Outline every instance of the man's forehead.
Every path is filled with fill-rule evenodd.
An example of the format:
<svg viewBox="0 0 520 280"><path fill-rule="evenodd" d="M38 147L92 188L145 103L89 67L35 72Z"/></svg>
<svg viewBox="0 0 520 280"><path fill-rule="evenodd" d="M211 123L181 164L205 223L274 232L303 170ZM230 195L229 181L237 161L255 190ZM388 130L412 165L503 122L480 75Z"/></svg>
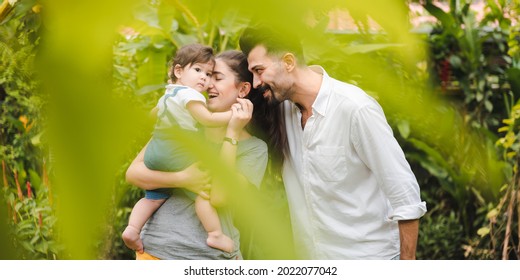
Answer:
<svg viewBox="0 0 520 280"><path fill-rule="evenodd" d="M265 46L261 45L258 45L251 49L249 56L253 56L251 55L258 57L262 57L267 55L267 48Z"/></svg>
<svg viewBox="0 0 520 280"><path fill-rule="evenodd" d="M261 64L267 59L269 58L267 55L267 50L264 46L260 45L258 45L251 50L248 56L248 63L249 61L251 67L255 67L256 65Z"/></svg>

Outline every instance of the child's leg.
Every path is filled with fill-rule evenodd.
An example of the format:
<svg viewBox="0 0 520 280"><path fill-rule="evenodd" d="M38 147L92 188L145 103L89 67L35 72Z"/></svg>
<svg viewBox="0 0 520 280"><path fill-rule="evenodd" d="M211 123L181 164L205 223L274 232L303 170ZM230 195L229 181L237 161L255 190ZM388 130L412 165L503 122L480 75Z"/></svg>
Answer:
<svg viewBox="0 0 520 280"><path fill-rule="evenodd" d="M223 234L219 218L217 212L210 203L209 201L197 195L195 202L195 209L198 216L201 222L205 229L208 233L208 237L207 242L208 246L230 253L234 250L234 243L232 239L227 236Z"/></svg>
<svg viewBox="0 0 520 280"><path fill-rule="evenodd" d="M164 203L166 199L154 199L142 198L137 202L132 211L130 215L128 225L122 234L123 241L127 247L140 253L144 252L143 244L140 236L140 232L142 228L146 222L159 207Z"/></svg>

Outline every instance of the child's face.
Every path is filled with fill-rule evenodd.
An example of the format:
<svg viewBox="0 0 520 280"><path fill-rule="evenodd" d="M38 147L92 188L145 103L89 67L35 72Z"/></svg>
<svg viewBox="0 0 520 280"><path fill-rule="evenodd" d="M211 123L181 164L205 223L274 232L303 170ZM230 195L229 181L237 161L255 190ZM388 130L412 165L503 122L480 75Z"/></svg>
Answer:
<svg viewBox="0 0 520 280"><path fill-rule="evenodd" d="M206 91L209 85L211 78L214 65L212 61L207 63L200 63L190 64L181 69L175 73L177 77L177 84L188 86L200 92Z"/></svg>

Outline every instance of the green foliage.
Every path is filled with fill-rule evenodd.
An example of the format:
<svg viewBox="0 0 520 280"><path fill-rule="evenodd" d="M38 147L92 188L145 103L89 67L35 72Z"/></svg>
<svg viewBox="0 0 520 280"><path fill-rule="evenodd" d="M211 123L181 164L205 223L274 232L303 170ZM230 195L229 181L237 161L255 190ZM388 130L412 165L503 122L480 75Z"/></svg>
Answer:
<svg viewBox="0 0 520 280"><path fill-rule="evenodd" d="M41 34L41 5L34 1L19 1L0 18L0 143L4 185L0 214L9 219L0 222L0 248L11 248L0 252L2 258L41 259L133 259L133 253L124 246L120 237L134 203L142 196L142 191L125 183L124 174L129 163L148 139L152 126L148 113L162 93L167 77L167 63L178 47L194 41L210 45L218 52L238 48L237 39L251 19L259 16L284 25L290 24L304 38L306 59L309 64L319 63L334 77L354 83L366 90L381 103L415 171L430 212L421 220L418 259L481 259L518 258L518 199L513 199L518 192L518 108L514 107L520 96L519 30L510 19L518 16L518 1L486 1L486 17L478 23L467 1L450 1L450 12L445 12L427 0L423 6L440 22L433 33L423 37L408 33L405 3L334 1L264 3L252 11L246 2L237 0L192 2L176 0L146 1L90 1L67 5L59 1L46 2L45 33ZM257 222L268 227L252 227L247 219L236 221L242 233L242 251L246 259L292 258L291 248L282 244L291 242L289 216L279 170L271 164L260 194L264 213L241 212L258 216ZM360 26L360 34L335 33L328 30L328 12L335 9L348 10ZM368 33L369 18L379 24L384 33ZM48 146L53 146L53 162L49 157ZM31 186L32 198L28 197L28 182ZM495 29L488 29L489 23L497 23ZM279 219L266 219L267 213Z"/></svg>
<svg viewBox="0 0 520 280"><path fill-rule="evenodd" d="M117 181L113 199L114 208L110 212L110 218L107 222L105 232L107 233L105 237L99 240L97 245L99 253L98 258L111 260L122 259L130 260L135 258L135 252L127 248L120 236L128 224L128 218L135 203L144 196L144 191L135 187L130 186L125 182L124 177L128 163L122 166L118 175L119 180ZM139 148L145 143L136 143L135 147ZM132 158L132 154L129 154L128 158Z"/></svg>
<svg viewBox="0 0 520 280"><path fill-rule="evenodd" d="M0 101L2 105L0 120L1 133L0 140L2 144L0 148L0 153L9 166L17 165L22 170L26 164L29 168L34 166L34 157L37 153L38 136L41 128L41 124L38 119L42 102L38 90L38 82L35 78L34 65L34 53L38 42L35 34L39 26L36 22L35 15L30 14L16 21L11 21L0 30L0 56L2 63L0 67Z"/></svg>
<svg viewBox="0 0 520 280"><path fill-rule="evenodd" d="M510 118L502 120L505 125L498 131L506 134L496 142L497 147L502 151L504 160L508 162L510 168L506 170L509 180L502 188L501 200L497 203L492 203L485 209L486 219L482 223L482 227L478 232L481 238L476 240L472 256L477 258L482 257L509 259L520 259L519 239L520 231L519 227L520 223L520 196L518 172L518 167L520 147L519 138L520 132L518 124L520 117L520 104L517 100L517 104L510 109Z"/></svg>
<svg viewBox="0 0 520 280"><path fill-rule="evenodd" d="M224 50L237 48L240 32L249 21L236 10L230 9L223 9L219 6L207 7L200 4L184 4L179 1L145 1L134 7L133 12L133 17L121 32L121 36L115 49L116 69L117 76L121 82L126 83L133 80L134 84L129 84L139 95L162 90L167 80L167 63L173 56L177 48L187 44L197 42L212 46L217 53ZM134 62L130 65L120 65L123 56ZM133 72L133 67L137 68L137 73Z"/></svg>
<svg viewBox="0 0 520 280"><path fill-rule="evenodd" d="M496 128L500 121L505 116L502 109L504 100L504 96L508 94L508 87L505 72L509 65L510 59L507 55L507 48L508 28L512 24L511 19L515 17L515 10L518 4L514 1L499 2L487 1L486 6L487 12L484 19L477 21L475 12L470 9L471 1L450 1L450 12L445 12L430 1L423 6L440 21L429 38L431 49L431 58L434 62L432 66L431 76L441 93L454 94L457 99L462 99L464 107L467 111L466 122L475 127L483 126L492 129Z"/></svg>
<svg viewBox="0 0 520 280"><path fill-rule="evenodd" d="M434 215L428 214L421 218L420 225L419 239L417 251L417 259L428 260L459 260L464 259L464 252L462 245L464 242L464 236L463 227L459 222L459 217L456 216L455 212L451 212L443 215Z"/></svg>
<svg viewBox="0 0 520 280"><path fill-rule="evenodd" d="M43 144L44 119L41 114L41 109L44 103L40 91L40 84L37 77L34 64L35 56L39 43L40 16L31 8L35 5L35 1L25 1L15 6L0 27L0 61L0 102L1 106L0 119L0 158L2 162L2 175L3 179L2 202L6 204L7 215L2 217L0 229L8 234L7 238L1 241L2 247L13 248L11 252L3 250L2 255L11 255L11 258L28 259L57 259L60 249L54 229L56 219L52 204L52 196L44 162L48 161ZM4 217L8 218L5 224Z"/></svg>
<svg viewBox="0 0 520 280"><path fill-rule="evenodd" d="M503 189L513 189L516 181L513 177L516 172L516 133L512 131L515 126L514 116L517 114L512 106L517 100L516 86L518 82L515 67L514 47L518 42L517 37L510 35L515 28L511 19L518 17L518 1L486 1L486 15L480 22L476 21L474 12L470 10L470 1L450 1L450 10L446 13L428 0L423 6L440 21L429 37L431 56L430 77L438 92L444 95L464 113L464 126L478 128L477 132L485 145L465 140L458 134L454 134L454 142L458 144L458 153L446 156L440 156L438 147L412 141L413 146L427 156L416 154L412 156L438 180L442 190L451 196L455 203L448 208L454 211L464 230L464 258L481 259L519 258L512 253L516 244L513 219L514 213L505 214L505 207L498 207L508 201L512 203ZM467 168L466 164L451 165L452 160L462 157L471 158L475 153L494 154L502 154L501 159L489 167L503 173L500 179L492 181L491 195L475 183L473 176L483 171L478 169L468 172L461 173L460 169ZM510 242L513 246L510 254L500 254L501 249ZM501 139L496 131L503 119L508 126L500 128L498 132L507 132ZM433 219L440 220L445 211L430 214ZM420 241L431 240L428 232ZM511 239L503 241L508 229ZM422 190L431 193L433 189L429 188ZM507 188L498 189L508 182ZM497 148L495 142L506 149ZM476 144L479 149L470 149ZM445 246L440 241L438 247ZM504 220L505 215L509 217L508 221ZM466 160L456 160L460 163Z"/></svg>
<svg viewBox="0 0 520 280"><path fill-rule="evenodd" d="M42 181L37 173L31 172L23 191L18 193L13 189L5 189L4 198L8 205L8 210L10 218L10 224L14 230L11 233L13 237L9 241L14 242L14 248L18 253L17 258L24 259L57 259L61 252L61 247L58 243L54 228L56 217L52 207L52 199L50 199L50 187L47 182ZM15 173L14 180L18 190L21 190L17 173Z"/></svg>

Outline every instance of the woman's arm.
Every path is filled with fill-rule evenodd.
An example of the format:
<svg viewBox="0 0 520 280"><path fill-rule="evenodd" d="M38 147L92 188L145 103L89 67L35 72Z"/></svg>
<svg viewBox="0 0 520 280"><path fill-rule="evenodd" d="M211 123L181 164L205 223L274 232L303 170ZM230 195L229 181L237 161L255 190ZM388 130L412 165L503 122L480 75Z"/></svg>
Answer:
<svg viewBox="0 0 520 280"><path fill-rule="evenodd" d="M157 171L148 169L144 163L144 154L146 149L146 145L131 163L126 172L126 181L129 183L145 190L150 190L158 188L176 188L181 187L186 189L195 193L199 193L209 188L210 177L208 172L200 170L198 163L193 164L181 171L175 172L171 172Z"/></svg>
<svg viewBox="0 0 520 280"><path fill-rule="evenodd" d="M237 103L232 106L232 117L228 124L225 137L236 140L238 140L242 131L249 121L251 120L253 108L253 104L247 99L243 99L237 98L238 103ZM241 174L234 172L236 169L237 146L228 141L223 141L220 153L223 164L236 175L235 181L238 186L244 186L248 184L247 179ZM216 207L222 206L226 203L225 186L218 180L214 180L212 186L210 200L212 205Z"/></svg>

